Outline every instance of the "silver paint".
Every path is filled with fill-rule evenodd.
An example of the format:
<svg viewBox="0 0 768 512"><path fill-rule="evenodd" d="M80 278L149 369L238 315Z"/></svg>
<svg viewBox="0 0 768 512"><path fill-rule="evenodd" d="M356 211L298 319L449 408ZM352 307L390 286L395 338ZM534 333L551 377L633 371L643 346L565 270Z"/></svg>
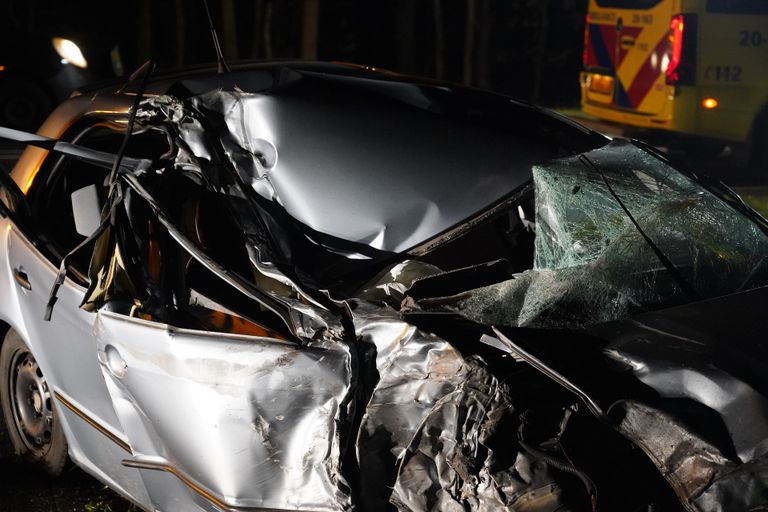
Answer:
<svg viewBox="0 0 768 512"><path fill-rule="evenodd" d="M421 111L391 100L392 105L357 100L352 94L347 105L339 105L330 97L327 102L306 100L289 89L266 94L219 90L191 98L189 105L211 117L222 116L226 128L217 135L231 164L258 193L280 203L294 218L320 232L387 251L399 252L419 244L477 213L529 180L530 163L548 159L552 153L538 142L512 139L502 131L479 125L468 128L465 120L447 123L427 110ZM202 135L204 128L193 116L181 114L185 107L171 97L158 97L145 103L142 118L167 115L166 121L179 124L181 136L197 158L209 159L212 152ZM420 89L418 85L381 83L375 93L402 94L402 88ZM311 77L306 77L295 86L302 91L311 85ZM401 115L408 115L411 126L405 131ZM342 201L345 208L335 208Z"/></svg>
<svg viewBox="0 0 768 512"><path fill-rule="evenodd" d="M351 506L346 484L339 470L339 428L351 382L350 355L345 345L333 342L315 342L303 347L279 340L187 331L107 312L99 312L96 317L95 334L99 350L118 352L126 365L123 376L116 375L109 364L104 364L104 377L109 383L113 401L121 404L117 411L135 453L172 466L229 506L294 510L337 511ZM148 487L152 500L156 498L153 489Z"/></svg>

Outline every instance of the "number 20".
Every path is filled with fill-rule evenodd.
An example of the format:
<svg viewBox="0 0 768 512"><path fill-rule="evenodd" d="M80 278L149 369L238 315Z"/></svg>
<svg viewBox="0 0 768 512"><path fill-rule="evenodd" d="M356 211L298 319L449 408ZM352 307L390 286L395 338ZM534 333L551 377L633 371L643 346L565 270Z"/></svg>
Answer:
<svg viewBox="0 0 768 512"><path fill-rule="evenodd" d="M740 37L739 46L749 46L756 47L760 46L763 42L763 38L761 32L757 31L740 30Z"/></svg>

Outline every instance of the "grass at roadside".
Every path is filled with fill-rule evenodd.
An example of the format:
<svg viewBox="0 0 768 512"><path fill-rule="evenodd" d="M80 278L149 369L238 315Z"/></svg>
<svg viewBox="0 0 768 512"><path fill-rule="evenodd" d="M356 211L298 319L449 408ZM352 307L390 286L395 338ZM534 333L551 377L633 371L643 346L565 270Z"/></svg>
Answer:
<svg viewBox="0 0 768 512"><path fill-rule="evenodd" d="M748 204L762 215L768 219L768 192L765 194L758 195L750 194L742 195L742 197Z"/></svg>

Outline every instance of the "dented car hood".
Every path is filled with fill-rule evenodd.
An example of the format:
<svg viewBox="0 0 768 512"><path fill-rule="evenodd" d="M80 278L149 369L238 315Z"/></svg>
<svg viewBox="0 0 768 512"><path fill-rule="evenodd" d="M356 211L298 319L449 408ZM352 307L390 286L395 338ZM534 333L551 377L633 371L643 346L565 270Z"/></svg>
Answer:
<svg viewBox="0 0 768 512"><path fill-rule="evenodd" d="M163 108L174 112L183 136L200 157L215 158L203 144L203 131L213 129L220 139L227 159L260 194L279 203L292 217L320 233L388 252L401 252L416 246L488 207L529 181L531 165L556 157L559 151L532 124L554 122L542 111L492 94L467 92L452 87L295 70L256 91L240 90L236 79L234 89L204 93ZM579 135L571 142L581 148L588 136L572 128ZM190 109L203 115L207 122L200 125L200 117L189 116ZM168 97L152 101L157 106L174 101Z"/></svg>

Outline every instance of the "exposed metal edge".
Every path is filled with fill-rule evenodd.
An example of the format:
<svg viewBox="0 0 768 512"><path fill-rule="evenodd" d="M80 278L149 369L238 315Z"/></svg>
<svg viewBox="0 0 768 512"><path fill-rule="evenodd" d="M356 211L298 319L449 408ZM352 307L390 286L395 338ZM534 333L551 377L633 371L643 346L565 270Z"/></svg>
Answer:
<svg viewBox="0 0 768 512"><path fill-rule="evenodd" d="M526 195L534 192L533 179L529 179L528 181L503 197L491 206L476 213L441 232L426 241L419 244L403 252L408 255L418 257L426 254L437 249L447 243L455 239L462 234L476 227L491 217L498 214L508 207L518 202Z"/></svg>
<svg viewBox="0 0 768 512"><path fill-rule="evenodd" d="M185 485L196 493L201 496L220 509L229 512L279 512L279 509L235 506L226 504L223 500L215 496L172 465L165 463L146 460L132 459L125 459L121 462L123 466L138 469L142 469L167 472L172 474Z"/></svg>
<svg viewBox="0 0 768 512"><path fill-rule="evenodd" d="M252 342L262 342L293 347L298 346L295 342L262 336L254 336L248 335L214 331L207 331L198 329L180 328L169 324L132 316L104 309L99 309L97 314L115 321L124 323L133 324L166 332L170 336L181 335L191 337L203 338L207 340L213 338L230 341Z"/></svg>
<svg viewBox="0 0 768 512"><path fill-rule="evenodd" d="M605 419L606 415L600 406L583 390L564 376L514 342L496 327L492 327L502 345L506 345L506 350L514 357L515 355L521 358L537 370L579 397L589 410L599 419Z"/></svg>
<svg viewBox="0 0 768 512"><path fill-rule="evenodd" d="M83 420L104 435L121 448L128 453L132 454L133 452L129 443L119 437L73 404L58 391L54 391L54 395L57 400Z"/></svg>

